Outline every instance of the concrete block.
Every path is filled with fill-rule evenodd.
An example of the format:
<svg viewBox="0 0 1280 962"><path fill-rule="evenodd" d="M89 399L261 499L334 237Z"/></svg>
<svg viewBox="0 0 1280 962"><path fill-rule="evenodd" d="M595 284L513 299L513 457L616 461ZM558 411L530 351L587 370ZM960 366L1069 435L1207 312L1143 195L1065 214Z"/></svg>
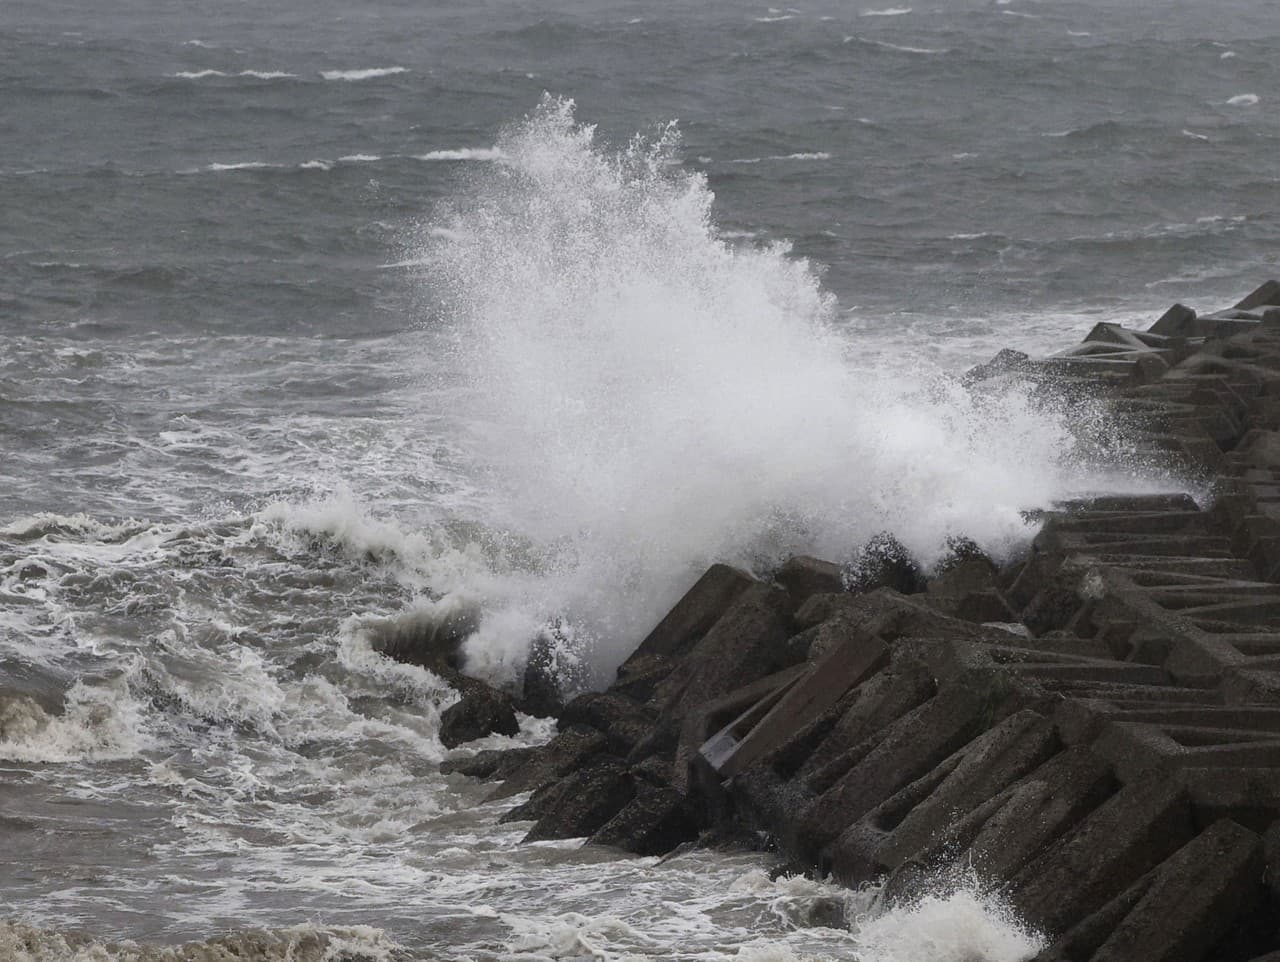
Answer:
<svg viewBox="0 0 1280 962"><path fill-rule="evenodd" d="M542 805L537 822L525 837L526 842L554 839L586 837L595 833L631 801L635 794L635 786L626 764L620 759L605 754L590 759L563 779L556 794Z"/></svg>
<svg viewBox="0 0 1280 962"><path fill-rule="evenodd" d="M1195 337L1202 336L1195 326L1196 315L1195 311L1181 304L1175 304L1148 328L1148 332L1168 337Z"/></svg>
<svg viewBox="0 0 1280 962"><path fill-rule="evenodd" d="M1273 305L1280 304L1280 281L1272 279L1265 282L1253 291L1234 306L1236 310L1249 310L1266 305Z"/></svg>
<svg viewBox="0 0 1280 962"><path fill-rule="evenodd" d="M755 581L739 594L700 640L691 647L679 671L660 683L655 697L661 699L663 716L678 720L736 689L785 667L788 654L785 643L792 632L789 616L791 611L790 597L781 588Z"/></svg>
<svg viewBox="0 0 1280 962"><path fill-rule="evenodd" d="M831 848L832 870L842 878L870 877L880 872L892 870L943 836L955 822L1039 766L1058 748L1058 742L1050 721L1033 711L1027 710L1016 713L976 739L938 767L943 776L933 784L933 772L925 776L928 786L911 785L881 804L840 836Z"/></svg>
<svg viewBox="0 0 1280 962"><path fill-rule="evenodd" d="M748 573L724 564L715 564L709 568L639 645L635 654L680 655L706 633L744 591L757 581Z"/></svg>
<svg viewBox="0 0 1280 962"><path fill-rule="evenodd" d="M794 605L797 609L811 596L817 594L838 594L844 591L844 577L838 564L807 556L791 556L774 575L774 580L791 595Z"/></svg>
<svg viewBox="0 0 1280 962"><path fill-rule="evenodd" d="M946 689L890 726L875 746L820 797L805 815L801 828L805 840L816 850L825 848L845 829L895 793L939 764L979 733L992 708L988 692L956 684Z"/></svg>
<svg viewBox="0 0 1280 962"><path fill-rule="evenodd" d="M1025 866L1010 885L1010 897L1028 920L1050 932L1059 932L1096 910L1189 841L1193 834L1190 804L1181 786L1170 778L1155 777L1124 788L1089 815L1071 832Z"/></svg>
<svg viewBox="0 0 1280 962"><path fill-rule="evenodd" d="M741 717L723 729L702 747L702 754L721 777L730 777L784 744L789 738L832 706L850 689L860 684L888 663L890 649L875 636L861 636L854 634L822 658L777 697L771 707L748 725L749 716Z"/></svg>
<svg viewBox="0 0 1280 962"><path fill-rule="evenodd" d="M1216 823L1160 865L1147 891L1095 953L1092 962L1202 962L1215 944L1230 932L1238 919L1252 910L1261 898L1263 864L1261 839L1255 834L1227 819Z"/></svg>

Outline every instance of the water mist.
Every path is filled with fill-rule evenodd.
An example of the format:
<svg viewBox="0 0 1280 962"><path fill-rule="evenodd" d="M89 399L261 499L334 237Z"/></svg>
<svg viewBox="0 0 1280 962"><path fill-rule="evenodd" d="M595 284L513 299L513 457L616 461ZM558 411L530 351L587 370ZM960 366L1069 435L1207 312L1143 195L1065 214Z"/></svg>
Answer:
<svg viewBox="0 0 1280 962"><path fill-rule="evenodd" d="M573 102L546 96L532 114L502 134L495 162L478 166L454 199L434 216L423 241L424 282L438 299L448 344L440 375L465 386L452 396L491 495L484 522L497 531L516 532L536 546L534 562L483 585L485 618L467 648L474 669L509 678L526 656L528 640L547 624L602 681L706 565L718 559L760 568L796 551L845 560L870 536L888 530L926 564L940 555L949 536L965 535L999 556L1024 542L1030 532L1023 512L1080 492L1141 487L1130 471L1086 457L1065 416L1019 389L977 395L935 372L895 370L859 362L857 346L837 329L835 306L813 266L783 245L734 245L716 230L706 178L679 165L673 125L616 151L598 143L593 127L575 122Z"/></svg>

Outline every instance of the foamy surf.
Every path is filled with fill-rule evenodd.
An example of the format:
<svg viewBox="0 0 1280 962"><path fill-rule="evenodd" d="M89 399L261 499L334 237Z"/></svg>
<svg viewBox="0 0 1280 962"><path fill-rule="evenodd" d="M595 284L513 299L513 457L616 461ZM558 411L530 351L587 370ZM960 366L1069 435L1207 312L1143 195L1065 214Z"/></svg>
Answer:
<svg viewBox="0 0 1280 962"><path fill-rule="evenodd" d="M371 927L327 928L305 925L281 930L249 931L176 946L145 945L130 941L112 943L99 941L88 935L43 929L17 921L0 922L0 956L10 962L231 962L410 962L411 956L381 931Z"/></svg>
<svg viewBox="0 0 1280 962"><path fill-rule="evenodd" d="M284 79L297 79L297 74L285 71L263 70L255 70L249 69L233 72L229 72L213 69L205 69L196 71L181 71L169 76L180 79L204 79L212 77L226 78L239 77L267 80Z"/></svg>
<svg viewBox="0 0 1280 962"><path fill-rule="evenodd" d="M362 68L358 69L321 71L320 76L327 81L359 81L397 75L407 72L408 68L401 66Z"/></svg>

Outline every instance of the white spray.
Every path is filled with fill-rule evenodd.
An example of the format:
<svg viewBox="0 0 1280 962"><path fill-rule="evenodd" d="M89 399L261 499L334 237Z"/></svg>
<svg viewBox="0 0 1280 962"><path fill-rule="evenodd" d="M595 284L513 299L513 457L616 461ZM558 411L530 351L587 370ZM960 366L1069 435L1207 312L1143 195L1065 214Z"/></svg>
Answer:
<svg viewBox="0 0 1280 962"><path fill-rule="evenodd" d="M499 163L480 165L462 192L424 231L425 281L439 301L448 336L442 381L465 384L452 398L494 495L486 522L540 546L535 566L486 587L487 619L468 647L474 666L500 676L518 668L530 637L549 619L572 625L575 643L604 678L706 564L717 559L756 565L799 550L841 560L876 532L889 530L925 562L938 556L949 535L966 535L994 553L1006 552L1029 534L1022 512L1075 492L1132 485L1087 464L1065 419L1018 391L979 397L931 371L904 374L859 362L856 347L833 326L834 306L813 267L783 246L735 247L717 232L705 177L679 167L674 126L616 152L597 144L593 127L575 123L572 102L545 97L537 109L498 140Z"/></svg>

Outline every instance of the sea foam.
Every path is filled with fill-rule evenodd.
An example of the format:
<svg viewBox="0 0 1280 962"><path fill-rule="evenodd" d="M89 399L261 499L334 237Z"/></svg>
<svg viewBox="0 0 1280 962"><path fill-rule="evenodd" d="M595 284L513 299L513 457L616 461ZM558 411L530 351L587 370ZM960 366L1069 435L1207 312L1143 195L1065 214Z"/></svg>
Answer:
<svg viewBox="0 0 1280 962"><path fill-rule="evenodd" d="M484 522L535 544L527 564L492 577L482 593L487 615L467 647L474 667L502 677L523 662L529 638L551 623L557 638L570 636L603 678L710 561L726 560L760 569L795 551L842 560L877 531L891 530L925 562L939 557L949 535L967 535L998 556L1010 553L1033 532L1023 512L1084 491L1137 487L1132 470L1091 460L1065 415L1019 389L977 395L913 362L909 373L859 360L858 345L835 328L835 302L821 287L817 269L782 245L746 247L729 243L716 227L705 177L679 167L674 126L613 151L596 142L594 128L575 122L572 102L546 97L535 112L499 139L502 163L469 167L462 189L422 230L423 277L441 306L446 344L433 360L440 385L464 385L449 396L492 495Z"/></svg>
<svg viewBox="0 0 1280 962"><path fill-rule="evenodd" d="M400 66L387 67L321 71L321 76L324 80L333 81L358 81L400 74L407 72L407 68Z"/></svg>

